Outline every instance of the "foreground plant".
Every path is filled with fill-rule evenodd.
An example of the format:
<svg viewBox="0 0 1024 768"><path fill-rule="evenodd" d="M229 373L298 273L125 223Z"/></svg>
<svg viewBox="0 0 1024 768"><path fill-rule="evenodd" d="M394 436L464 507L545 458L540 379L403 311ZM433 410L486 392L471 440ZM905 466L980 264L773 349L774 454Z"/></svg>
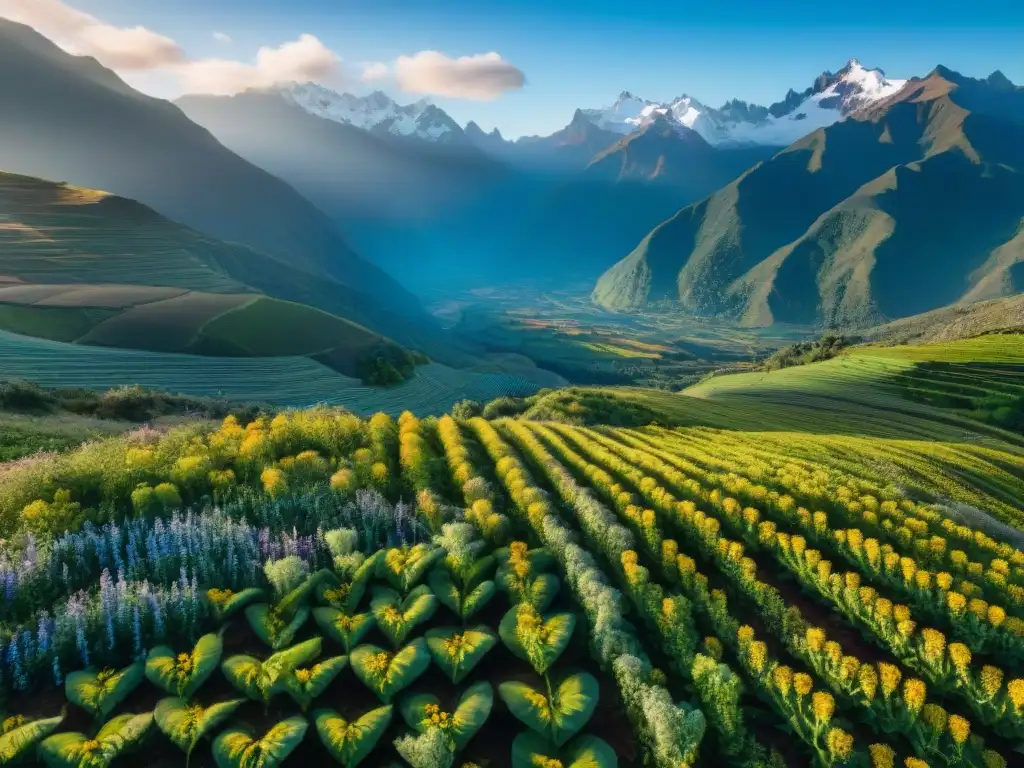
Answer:
<svg viewBox="0 0 1024 768"><path fill-rule="evenodd" d="M145 737L153 721L153 713L148 713L140 715L122 714L112 719L102 727L93 739L79 732L62 733L49 736L39 745L39 754L44 764L50 768L106 768L116 759L132 749Z"/></svg>
<svg viewBox="0 0 1024 768"><path fill-rule="evenodd" d="M526 732L516 737L512 746L512 768L617 768L618 762L615 751L604 741L594 736L584 735L562 748L556 748L535 733Z"/></svg>
<svg viewBox="0 0 1024 768"><path fill-rule="evenodd" d="M66 697L69 701L87 711L100 722L104 721L117 706L141 684L145 676L145 664L140 661L120 670L104 669L99 671L87 670L73 672L68 675L65 684Z"/></svg>
<svg viewBox="0 0 1024 768"><path fill-rule="evenodd" d="M300 707L304 713L314 700L325 692L327 688L346 667L349 659L345 656L338 656L319 662L308 668L298 668L292 671L284 677L283 684L284 688Z"/></svg>
<svg viewBox="0 0 1024 768"><path fill-rule="evenodd" d="M306 603L321 584L335 581L334 574L324 569L307 576L304 563L300 558L293 556L280 561L268 562L265 568L268 578L274 586L278 600L273 603L254 603L245 608L245 615L252 629L262 641L275 650L279 650L292 642L309 617L312 608Z"/></svg>
<svg viewBox="0 0 1024 768"><path fill-rule="evenodd" d="M450 523L443 526L442 533L435 537L435 542L445 550L445 556L438 567L429 573L428 580L432 590L442 603L465 622L486 605L493 597L496 591L495 583L486 577L495 568L496 559L491 555L482 555L487 544L478 538L474 527L466 523Z"/></svg>
<svg viewBox="0 0 1024 768"><path fill-rule="evenodd" d="M386 588L375 588L371 605L376 624L395 648L401 646L414 629L431 618L436 610L438 602L437 598L426 585L420 585L410 591L404 599L396 591Z"/></svg>
<svg viewBox="0 0 1024 768"><path fill-rule="evenodd" d="M312 613L314 620L319 628L323 633L343 646L346 653L350 653L366 634L376 626L376 621L372 613L364 613L352 615L333 607L318 607L313 609Z"/></svg>
<svg viewBox="0 0 1024 768"><path fill-rule="evenodd" d="M408 697L401 705L401 713L407 724L414 730L424 734L436 729L441 733L450 752L455 753L462 751L483 726L490 715L493 705L493 689L489 683L485 681L471 686L464 691L452 713L443 710L437 697L431 694L421 694Z"/></svg>
<svg viewBox="0 0 1024 768"><path fill-rule="evenodd" d="M384 704L390 703L393 696L410 685L425 672L429 666L431 657L423 638L419 638L397 651L392 653L373 645L358 646L350 655L350 662L354 672L361 682L373 691Z"/></svg>
<svg viewBox="0 0 1024 768"><path fill-rule="evenodd" d="M173 695L188 699L194 695L215 670L220 662L223 649L221 637L217 634L207 634L200 638L191 653L174 654L173 649L168 646L157 646L150 651L145 666L145 674L150 682Z"/></svg>
<svg viewBox="0 0 1024 768"><path fill-rule="evenodd" d="M547 610L557 594L560 584L557 577L545 571L553 566L555 560L548 550L541 548L529 550L524 542L513 542L507 549L497 550L494 555L499 564L495 580L498 587L507 594L513 603L526 603L541 611Z"/></svg>
<svg viewBox="0 0 1024 768"><path fill-rule="evenodd" d="M21 716L6 718L0 731L0 765L8 765L28 755L39 742L50 734L60 725L64 718L63 714L57 717L37 720L28 722Z"/></svg>
<svg viewBox="0 0 1024 768"><path fill-rule="evenodd" d="M384 555L382 563L378 569L384 577L397 589L403 594L407 594L423 577L427 572L445 553L442 549L421 543L413 546L388 549Z"/></svg>
<svg viewBox="0 0 1024 768"><path fill-rule="evenodd" d="M332 710L318 710L313 713L315 727L325 747L334 759L346 768L353 768L370 754L387 729L391 721L393 710L391 704L372 710L352 721L347 721L339 714Z"/></svg>
<svg viewBox="0 0 1024 768"><path fill-rule="evenodd" d="M229 589L223 589L211 588L205 593L207 601L215 618L222 621L253 603L259 601L266 600L267 596L264 590L251 586L236 593Z"/></svg>
<svg viewBox="0 0 1024 768"><path fill-rule="evenodd" d="M529 662L537 673L543 676L551 666L562 654L570 642L575 627L576 617L570 613L562 613L543 615L532 605L524 603L510 609L502 619L499 625L499 633L503 642L514 655Z"/></svg>
<svg viewBox="0 0 1024 768"><path fill-rule="evenodd" d="M238 655L228 658L222 665L223 673L235 687L249 698L267 705L272 697L283 690L284 682L287 675L316 658L321 652L322 642L321 638L314 638L278 652L263 661L247 655Z"/></svg>
<svg viewBox="0 0 1024 768"><path fill-rule="evenodd" d="M189 765L192 752L201 740L224 722L244 703L243 698L215 704L205 708L197 704L191 704L183 698L171 697L163 699L158 703L154 712L154 718L158 727L186 756L185 767Z"/></svg>
<svg viewBox="0 0 1024 768"><path fill-rule="evenodd" d="M309 725L304 718L296 716L277 723L258 740L250 729L243 727L231 728L220 734L213 742L213 755L218 768L274 768L279 765L297 748L304 738Z"/></svg>
<svg viewBox="0 0 1024 768"><path fill-rule="evenodd" d="M496 644L498 639L488 627L481 626L471 629L464 630L456 628L436 628L427 631L425 635L427 647L433 660L445 673L453 683L460 683Z"/></svg>
<svg viewBox="0 0 1024 768"><path fill-rule="evenodd" d="M541 692L523 682L513 681L502 683L499 687L499 694L514 716L534 731L558 746L562 746L585 726L595 711L599 697L599 684L591 674L579 673L565 678L553 686L547 682L547 692Z"/></svg>

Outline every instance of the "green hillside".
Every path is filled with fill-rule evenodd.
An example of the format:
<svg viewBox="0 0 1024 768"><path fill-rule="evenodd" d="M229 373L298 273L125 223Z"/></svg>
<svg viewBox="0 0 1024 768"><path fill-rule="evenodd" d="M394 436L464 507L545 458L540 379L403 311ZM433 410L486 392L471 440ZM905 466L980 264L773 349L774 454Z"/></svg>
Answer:
<svg viewBox="0 0 1024 768"><path fill-rule="evenodd" d="M592 292L595 302L610 309L633 309L661 299L671 299L693 314L726 314L753 326L775 322L820 323L832 326L864 326L953 304L1007 296L1024 288L1024 125L1019 121L1018 88L1007 90L940 69L924 79L911 81L900 93L869 111L810 134L708 198L684 209L652 231L635 250L603 275Z"/></svg>

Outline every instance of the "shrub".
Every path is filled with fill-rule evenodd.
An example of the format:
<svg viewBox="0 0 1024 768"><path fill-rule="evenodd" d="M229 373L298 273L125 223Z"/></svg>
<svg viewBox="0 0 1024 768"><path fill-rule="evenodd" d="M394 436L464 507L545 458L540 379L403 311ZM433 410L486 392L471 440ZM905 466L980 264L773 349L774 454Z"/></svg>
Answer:
<svg viewBox="0 0 1024 768"><path fill-rule="evenodd" d="M465 399L455 403L452 407L451 414L454 418L461 420L467 420L481 415L482 411L481 405L476 401Z"/></svg>
<svg viewBox="0 0 1024 768"><path fill-rule="evenodd" d="M482 416L487 419L493 419L521 414L529 407L527 400L523 398L503 396L487 403L482 412Z"/></svg>

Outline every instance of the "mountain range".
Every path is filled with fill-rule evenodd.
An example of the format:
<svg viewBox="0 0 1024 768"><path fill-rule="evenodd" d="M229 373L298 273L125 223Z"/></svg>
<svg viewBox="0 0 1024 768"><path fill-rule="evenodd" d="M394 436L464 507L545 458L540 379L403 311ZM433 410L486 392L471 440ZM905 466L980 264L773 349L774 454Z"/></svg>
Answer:
<svg viewBox="0 0 1024 768"><path fill-rule="evenodd" d="M228 96L185 96L173 103L140 94L93 59L70 55L28 27L0 20L0 65L19 76L0 79L0 170L111 195L103 210L129 210L131 201L192 235L157 250L168 264L158 270L150 254L140 254L138 275L109 280L90 253L74 243L60 242L89 274L79 282L174 287L167 276L199 260L210 273L199 282L177 286L200 293L245 293L303 305L449 363L472 363L477 352L454 341L421 306L416 294L510 282L591 281L595 303L614 312L660 305L698 315L728 317L752 326L780 322L834 326L868 325L950 304L999 297L1022 289L1024 92L999 73L975 81L941 67L922 79L895 80L854 60L765 107L732 99L714 109L687 95L661 103L623 93L607 108L576 108L568 125L552 134L509 140L470 121L464 127L427 100L402 105L380 91L359 97L312 84L285 83ZM6 276L23 282L48 281L10 268Z"/></svg>
<svg viewBox="0 0 1024 768"><path fill-rule="evenodd" d="M984 80L970 79L941 66L924 78L910 80L898 92L864 107L841 122L815 130L708 197L679 211L644 237L633 251L601 276L592 294L597 303L610 309L637 309L665 299L694 314L732 316L751 326L782 322L854 327L1024 290L1024 90L997 73Z"/></svg>

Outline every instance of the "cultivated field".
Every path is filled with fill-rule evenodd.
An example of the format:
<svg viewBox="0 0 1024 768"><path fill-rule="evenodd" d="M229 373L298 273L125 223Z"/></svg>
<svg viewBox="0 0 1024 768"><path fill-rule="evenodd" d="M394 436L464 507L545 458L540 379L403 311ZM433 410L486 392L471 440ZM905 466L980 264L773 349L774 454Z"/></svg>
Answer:
<svg viewBox="0 0 1024 768"><path fill-rule="evenodd" d="M520 378L503 374L466 372L435 364L418 367L412 379L388 389L364 385L358 380L341 374L306 357L243 358L169 354L65 344L0 332L0 370L7 379L24 379L48 387L82 387L92 389L108 389L128 384L197 396L213 396L233 400L265 403L285 407L303 407L321 403L343 406L361 415L381 411L397 414L409 407L425 415L444 413L462 398L485 401L504 395L523 396L535 392L538 387Z"/></svg>
<svg viewBox="0 0 1024 768"><path fill-rule="evenodd" d="M230 766L305 764L448 766L802 766L1008 766L1024 736L1024 555L1019 524L995 533L987 520L954 519L841 438L800 445L797 436L735 433L699 428L600 429L539 422L374 417L366 422L340 411L310 410L210 428L186 426L148 443L121 437L9 471L0 498L0 642L6 647L0 676L10 713L0 754L60 764L94 753L157 765ZM986 492L997 486L1020 506L1021 455L987 448ZM897 454L903 445L878 439L877 455Z"/></svg>

